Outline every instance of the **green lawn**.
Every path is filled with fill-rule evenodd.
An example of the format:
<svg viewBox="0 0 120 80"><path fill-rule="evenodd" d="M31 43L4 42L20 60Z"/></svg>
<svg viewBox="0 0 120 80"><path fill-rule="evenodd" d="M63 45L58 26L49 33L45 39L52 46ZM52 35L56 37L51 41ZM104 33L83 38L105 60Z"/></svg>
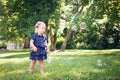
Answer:
<svg viewBox="0 0 120 80"><path fill-rule="evenodd" d="M38 62L35 66L35 70L33 74L29 73L28 70L30 61L29 58L29 50L20 50L0 51L0 80L120 80L120 50L118 49L112 49L110 50L66 50L66 51L62 53L55 51L57 52L50 52L52 53L48 55L48 60L45 60L45 72L41 74L42 73L39 73L39 65ZM99 62L100 64L100 65L98 64Z"/></svg>

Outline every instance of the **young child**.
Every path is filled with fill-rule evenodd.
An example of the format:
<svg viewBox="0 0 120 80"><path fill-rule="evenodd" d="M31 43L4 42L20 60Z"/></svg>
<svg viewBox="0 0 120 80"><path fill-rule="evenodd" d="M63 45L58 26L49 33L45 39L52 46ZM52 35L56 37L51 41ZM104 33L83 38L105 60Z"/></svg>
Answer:
<svg viewBox="0 0 120 80"><path fill-rule="evenodd" d="M35 29L36 33L32 35L30 42L30 46L32 49L32 51L30 53L30 57L31 61L30 65L30 69L29 69L31 73L34 71L34 68L36 61L39 61L40 67L39 68L41 73L45 72L44 71L44 60L47 59L47 50L46 52L47 46L47 38L45 34L45 32L46 26L44 22L38 21L35 26Z"/></svg>

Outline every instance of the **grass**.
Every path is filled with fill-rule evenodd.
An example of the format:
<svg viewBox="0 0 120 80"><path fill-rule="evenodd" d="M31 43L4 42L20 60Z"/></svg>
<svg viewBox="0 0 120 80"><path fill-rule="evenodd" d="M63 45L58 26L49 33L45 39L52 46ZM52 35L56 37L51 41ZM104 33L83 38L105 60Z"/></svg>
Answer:
<svg viewBox="0 0 120 80"><path fill-rule="evenodd" d="M50 52L52 53L48 55L48 60L45 60L45 71L43 74L39 73L39 65L38 62L35 66L35 70L33 74L30 74L28 71L30 61L29 58L29 50L16 50L0 51L0 80L120 80L120 50L110 49L112 50L67 50L64 52L63 53L59 52ZM102 65L103 66L98 66L97 61L100 60Z"/></svg>

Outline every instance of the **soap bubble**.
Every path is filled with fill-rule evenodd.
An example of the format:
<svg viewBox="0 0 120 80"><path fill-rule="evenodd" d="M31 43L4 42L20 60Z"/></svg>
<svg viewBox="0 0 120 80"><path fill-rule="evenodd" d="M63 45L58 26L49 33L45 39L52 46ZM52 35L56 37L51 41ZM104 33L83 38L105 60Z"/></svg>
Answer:
<svg viewBox="0 0 120 80"><path fill-rule="evenodd" d="M98 66L102 66L102 62L99 58L97 61L97 64Z"/></svg>
<svg viewBox="0 0 120 80"><path fill-rule="evenodd" d="M84 23L83 21L80 25L80 26L81 29L85 29L86 27L85 21Z"/></svg>
<svg viewBox="0 0 120 80"><path fill-rule="evenodd" d="M98 66L102 66L102 63L98 63Z"/></svg>
<svg viewBox="0 0 120 80"><path fill-rule="evenodd" d="M77 31L78 27L77 26L73 26L72 29L75 31Z"/></svg>
<svg viewBox="0 0 120 80"><path fill-rule="evenodd" d="M101 63L101 60L99 59L98 58L97 63Z"/></svg>
<svg viewBox="0 0 120 80"><path fill-rule="evenodd" d="M50 64L52 60L51 57L48 57L47 62Z"/></svg>
<svg viewBox="0 0 120 80"><path fill-rule="evenodd" d="M112 37L110 38L109 39L109 43L114 43L114 39Z"/></svg>

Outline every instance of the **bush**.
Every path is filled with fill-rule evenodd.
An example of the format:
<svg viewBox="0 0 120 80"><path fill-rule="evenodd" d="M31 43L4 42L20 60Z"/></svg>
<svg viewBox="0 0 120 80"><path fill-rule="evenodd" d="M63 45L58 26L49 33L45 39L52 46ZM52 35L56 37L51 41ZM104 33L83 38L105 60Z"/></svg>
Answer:
<svg viewBox="0 0 120 80"><path fill-rule="evenodd" d="M56 49L60 49L63 43L63 41L61 40L57 42L56 45Z"/></svg>
<svg viewBox="0 0 120 80"><path fill-rule="evenodd" d="M0 49L6 49L6 47L7 47L5 43L1 43L3 44L0 44Z"/></svg>

